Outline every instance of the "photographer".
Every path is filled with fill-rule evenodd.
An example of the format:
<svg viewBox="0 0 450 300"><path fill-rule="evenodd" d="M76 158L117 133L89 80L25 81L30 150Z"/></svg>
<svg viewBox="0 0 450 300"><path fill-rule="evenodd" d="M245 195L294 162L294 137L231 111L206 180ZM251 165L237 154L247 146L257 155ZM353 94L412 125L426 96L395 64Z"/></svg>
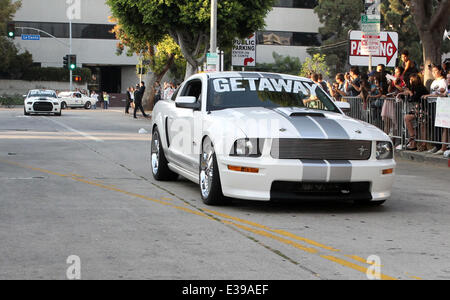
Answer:
<svg viewBox="0 0 450 300"><path fill-rule="evenodd" d="M355 66L350 68L350 72L346 73L345 78L346 82L345 83L345 89L347 96L356 97L361 93L361 88L360 86L361 82L359 68Z"/></svg>

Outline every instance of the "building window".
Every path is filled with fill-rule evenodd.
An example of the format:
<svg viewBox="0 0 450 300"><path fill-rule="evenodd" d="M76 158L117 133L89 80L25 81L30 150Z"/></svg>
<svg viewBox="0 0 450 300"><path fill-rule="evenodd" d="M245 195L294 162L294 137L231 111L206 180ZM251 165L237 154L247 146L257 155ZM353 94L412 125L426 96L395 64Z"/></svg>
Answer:
<svg viewBox="0 0 450 300"><path fill-rule="evenodd" d="M279 7L298 8L303 8L312 9L318 5L318 1L316 0L276 0L275 3L274 7Z"/></svg>
<svg viewBox="0 0 450 300"><path fill-rule="evenodd" d="M305 46L309 47L314 46L321 46L321 41L319 33L294 32L270 31L262 31L257 33L257 45L271 45L294 46Z"/></svg>
<svg viewBox="0 0 450 300"><path fill-rule="evenodd" d="M114 25L95 24L88 24L72 23L72 37L76 39L115 39L115 34L111 33L111 31L114 27ZM38 22L22 22L18 21L20 22L16 22L16 30L17 34L36 34L36 30L30 30L26 29L22 30L17 27L26 27L35 28L49 33L57 38L69 38L70 34L69 29L69 23ZM44 34L42 34L43 37L48 37Z"/></svg>

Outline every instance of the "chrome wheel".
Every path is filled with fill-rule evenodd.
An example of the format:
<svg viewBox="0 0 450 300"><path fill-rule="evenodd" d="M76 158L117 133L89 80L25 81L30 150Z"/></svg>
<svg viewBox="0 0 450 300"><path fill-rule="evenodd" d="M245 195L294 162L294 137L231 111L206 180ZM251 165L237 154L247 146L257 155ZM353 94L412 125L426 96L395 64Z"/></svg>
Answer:
<svg viewBox="0 0 450 300"><path fill-rule="evenodd" d="M157 174L158 172L159 164L160 152L160 148L159 137L157 132L156 131L153 135L151 151L151 158L152 170L153 174Z"/></svg>
<svg viewBox="0 0 450 300"><path fill-rule="evenodd" d="M203 198L208 198L209 194L210 194L212 185L214 170L213 157L214 151L209 140L205 140L202 153L200 159L200 187Z"/></svg>

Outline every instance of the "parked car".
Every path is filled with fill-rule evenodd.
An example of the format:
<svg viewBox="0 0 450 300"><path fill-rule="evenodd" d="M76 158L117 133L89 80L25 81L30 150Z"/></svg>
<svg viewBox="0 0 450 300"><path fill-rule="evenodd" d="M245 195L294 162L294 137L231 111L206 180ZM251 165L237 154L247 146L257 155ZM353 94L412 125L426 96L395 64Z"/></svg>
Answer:
<svg viewBox="0 0 450 300"><path fill-rule="evenodd" d="M61 108L60 101L57 96L55 90L31 90L25 95L24 106L24 115L37 114L53 114L57 116L61 116Z"/></svg>
<svg viewBox="0 0 450 300"><path fill-rule="evenodd" d="M179 174L199 185L202 200L209 205L222 204L232 198L267 201L278 199L339 199L379 205L390 197L396 164L393 157L393 146L389 137L375 126L350 118L343 113L342 109L349 109L349 103L335 102L321 88L309 79L282 74L247 72L218 72L194 75L184 82L171 99L157 102L153 110L151 156L151 169L155 180L175 180Z"/></svg>
<svg viewBox="0 0 450 300"><path fill-rule="evenodd" d="M66 91L68 92L60 92L58 96L61 100L61 103L62 109L71 108L80 108L91 109L92 105L96 100L83 94L79 92L74 91L70 92Z"/></svg>

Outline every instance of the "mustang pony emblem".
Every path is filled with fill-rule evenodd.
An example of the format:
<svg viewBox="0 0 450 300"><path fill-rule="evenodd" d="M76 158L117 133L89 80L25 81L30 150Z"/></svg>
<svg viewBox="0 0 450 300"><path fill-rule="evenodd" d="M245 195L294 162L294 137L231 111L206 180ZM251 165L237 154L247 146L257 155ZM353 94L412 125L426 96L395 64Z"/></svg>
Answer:
<svg viewBox="0 0 450 300"><path fill-rule="evenodd" d="M359 150L360 152L360 156L363 156L365 152L369 150L370 149L368 149L363 146L361 146L361 147L356 150Z"/></svg>

